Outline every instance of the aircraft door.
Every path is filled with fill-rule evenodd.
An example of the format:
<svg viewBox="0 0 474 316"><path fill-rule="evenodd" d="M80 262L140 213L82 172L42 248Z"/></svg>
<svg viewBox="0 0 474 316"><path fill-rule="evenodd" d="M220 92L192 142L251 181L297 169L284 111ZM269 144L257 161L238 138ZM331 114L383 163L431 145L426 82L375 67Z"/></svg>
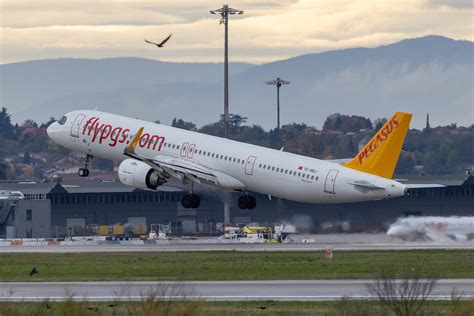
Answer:
<svg viewBox="0 0 474 316"><path fill-rule="evenodd" d="M181 151L180 153L181 157L186 157L188 153L189 143L185 142L184 142L181 147Z"/></svg>
<svg viewBox="0 0 474 316"><path fill-rule="evenodd" d="M84 114L79 114L75 119L72 125L71 130L70 136L77 138L79 138L80 128L85 116Z"/></svg>
<svg viewBox="0 0 474 316"><path fill-rule="evenodd" d="M324 188L324 190L326 193L335 194L335 184L336 178L339 172L338 170L330 169L326 177Z"/></svg>
<svg viewBox="0 0 474 316"><path fill-rule="evenodd" d="M253 170L255 162L257 158L258 157L253 156L249 156L246 162L245 167L245 174L248 175L253 175Z"/></svg>
<svg viewBox="0 0 474 316"><path fill-rule="evenodd" d="M187 158L192 159L193 157L193 156L196 146L195 144L191 144L189 147L189 150L187 154Z"/></svg>

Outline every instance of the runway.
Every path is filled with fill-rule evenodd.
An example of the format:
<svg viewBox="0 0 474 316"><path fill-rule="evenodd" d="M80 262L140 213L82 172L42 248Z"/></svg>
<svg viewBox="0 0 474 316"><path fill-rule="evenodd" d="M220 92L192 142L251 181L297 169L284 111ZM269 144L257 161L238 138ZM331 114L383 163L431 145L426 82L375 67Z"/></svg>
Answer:
<svg viewBox="0 0 474 316"><path fill-rule="evenodd" d="M24 282L20 283L12 282L6 282L0 283L0 301L7 301L60 301L72 296L75 300L98 301L115 301L142 300L153 292L163 300L176 299L195 299L211 301L271 300L288 301L320 301L337 300L345 296L355 299L376 299L365 289L370 280L309 280L281 281L204 281L182 282ZM463 299L474 299L474 279L443 279L438 282L429 299L434 300L442 300L449 299L451 291L455 288L461 294Z"/></svg>
<svg viewBox="0 0 474 316"><path fill-rule="evenodd" d="M468 241L466 242L447 242L443 243L437 242L409 242L387 243L299 243L277 244L260 244L222 243L179 243L137 244L90 244L78 243L74 245L69 245L53 246L43 245L31 246L27 245L19 246L0 246L0 253L73 253L96 252L170 252L193 251L322 251L330 246L334 251L343 250L399 250L422 249L474 249L474 241Z"/></svg>

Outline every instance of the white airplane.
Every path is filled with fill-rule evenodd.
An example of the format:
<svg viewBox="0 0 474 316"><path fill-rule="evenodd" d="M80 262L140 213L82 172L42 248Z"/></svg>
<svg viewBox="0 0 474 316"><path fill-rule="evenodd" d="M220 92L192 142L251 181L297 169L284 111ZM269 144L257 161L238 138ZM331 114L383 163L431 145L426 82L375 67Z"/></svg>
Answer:
<svg viewBox="0 0 474 316"><path fill-rule="evenodd" d="M443 217L429 216L427 217L413 217L399 218L395 223L391 224L387 232L387 235L399 238L405 240L417 240L422 239L441 240L449 238L460 241L466 241L469 237L474 236L474 217Z"/></svg>
<svg viewBox="0 0 474 316"><path fill-rule="evenodd" d="M7 191L1 190L0 193L0 200L21 200L25 199L25 198L24 194L19 191Z"/></svg>
<svg viewBox="0 0 474 316"><path fill-rule="evenodd" d="M243 209L253 209L256 205L256 198L248 193L257 192L294 201L312 203L344 203L383 199L404 196L408 190L406 186L391 179L407 132L412 114L397 112L375 135L356 157L344 164L316 159L299 155L207 135L122 116L97 111L81 110L68 113L59 120L48 127L47 132L50 138L58 144L73 150L85 153L85 167L79 169L79 176L89 176L88 163L93 156L121 161L118 169L119 179L123 184L147 190L154 190L173 179L189 190L189 194L183 195L182 204L184 208L197 208L200 204L200 197L193 193L193 185L198 184L212 185L224 190L243 192L238 201L238 206Z"/></svg>

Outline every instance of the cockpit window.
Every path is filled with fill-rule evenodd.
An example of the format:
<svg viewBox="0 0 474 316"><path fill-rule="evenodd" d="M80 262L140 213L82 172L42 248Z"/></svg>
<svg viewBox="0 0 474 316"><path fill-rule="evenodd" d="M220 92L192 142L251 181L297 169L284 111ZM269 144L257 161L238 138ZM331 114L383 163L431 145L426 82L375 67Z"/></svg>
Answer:
<svg viewBox="0 0 474 316"><path fill-rule="evenodd" d="M58 119L58 123L61 125L64 125L66 123L67 119L66 115L65 117L64 115L59 121Z"/></svg>

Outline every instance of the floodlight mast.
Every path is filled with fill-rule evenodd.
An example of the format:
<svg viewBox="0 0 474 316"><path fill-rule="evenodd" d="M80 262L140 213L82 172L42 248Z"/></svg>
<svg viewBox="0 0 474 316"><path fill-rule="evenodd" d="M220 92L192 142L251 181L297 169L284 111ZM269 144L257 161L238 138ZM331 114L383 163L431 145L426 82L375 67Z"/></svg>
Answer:
<svg viewBox="0 0 474 316"><path fill-rule="evenodd" d="M222 8L210 11L211 14L220 14L221 18L220 19L219 24L224 24L225 28L224 61L224 137L229 139L229 106L228 83L228 16L238 14L240 15L244 13L243 11L231 8L225 3Z"/></svg>
<svg viewBox="0 0 474 316"><path fill-rule="evenodd" d="M277 131L276 129L277 135L277 140L276 147L280 149L280 95L279 91L281 86L283 85L287 85L291 82L283 80L279 77L278 77L274 80L264 82L268 85L275 85L277 88Z"/></svg>

